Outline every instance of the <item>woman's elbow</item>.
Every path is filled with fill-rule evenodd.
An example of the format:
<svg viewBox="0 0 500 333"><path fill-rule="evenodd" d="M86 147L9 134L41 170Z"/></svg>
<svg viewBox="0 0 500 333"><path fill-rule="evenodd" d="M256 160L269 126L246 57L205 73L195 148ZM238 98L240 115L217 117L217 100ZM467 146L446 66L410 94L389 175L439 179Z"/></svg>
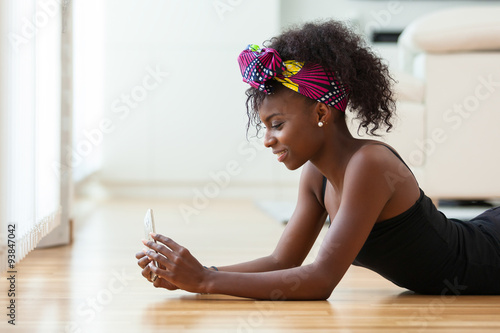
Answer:
<svg viewBox="0 0 500 333"><path fill-rule="evenodd" d="M318 290L315 300L327 300L331 295L335 287L334 287L326 286L328 287L323 287Z"/></svg>
<svg viewBox="0 0 500 333"><path fill-rule="evenodd" d="M326 300L330 297L334 290L337 284L336 283L334 284L327 280L323 279L320 280L322 281L315 281L313 282L313 286L309 291L308 295L310 300Z"/></svg>
<svg viewBox="0 0 500 333"><path fill-rule="evenodd" d="M334 276L332 277L330 272L325 272L319 269L312 284L316 286L315 291L315 295L318 300L325 300L329 298L339 283L339 279Z"/></svg>

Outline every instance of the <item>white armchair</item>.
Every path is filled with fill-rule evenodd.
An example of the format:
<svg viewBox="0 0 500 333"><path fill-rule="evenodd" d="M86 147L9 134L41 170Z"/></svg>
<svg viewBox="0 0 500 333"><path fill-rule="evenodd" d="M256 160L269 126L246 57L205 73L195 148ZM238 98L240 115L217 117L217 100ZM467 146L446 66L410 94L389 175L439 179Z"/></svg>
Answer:
<svg viewBox="0 0 500 333"><path fill-rule="evenodd" d="M399 119L396 123L394 132L386 136L386 141L397 149L413 170L426 194L435 199L488 199L500 197L500 5L449 9L429 14L411 23L403 32L398 41L401 71L395 74L397 81L396 90Z"/></svg>

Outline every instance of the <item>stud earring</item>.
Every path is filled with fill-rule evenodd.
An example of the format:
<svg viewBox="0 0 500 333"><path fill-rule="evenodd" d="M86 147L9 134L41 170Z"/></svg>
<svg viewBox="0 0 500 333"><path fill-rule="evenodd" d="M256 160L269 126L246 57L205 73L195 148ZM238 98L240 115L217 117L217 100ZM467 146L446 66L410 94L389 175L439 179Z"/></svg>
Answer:
<svg viewBox="0 0 500 333"><path fill-rule="evenodd" d="M321 120L319 123L318 121L318 126L321 127L323 127L324 124Z"/></svg>

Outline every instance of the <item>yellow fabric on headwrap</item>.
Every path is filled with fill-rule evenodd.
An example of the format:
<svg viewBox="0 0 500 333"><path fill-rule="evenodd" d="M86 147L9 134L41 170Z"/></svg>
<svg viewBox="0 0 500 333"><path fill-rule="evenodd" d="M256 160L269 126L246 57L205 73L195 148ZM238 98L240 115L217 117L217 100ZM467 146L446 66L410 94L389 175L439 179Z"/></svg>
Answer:
<svg viewBox="0 0 500 333"><path fill-rule="evenodd" d="M293 60L289 60L283 62L286 68L281 75L285 77L283 78L274 77L274 79L283 84L283 85L296 92L300 91L299 90L298 84L293 82L290 80L288 78L297 74L302 68L304 64L304 62L300 62Z"/></svg>
<svg viewBox="0 0 500 333"><path fill-rule="evenodd" d="M269 94L273 93L273 87L268 81L275 80L289 89L317 101L334 107L343 112L345 112L348 103L349 91L348 87L344 86L338 75L337 71L333 70L327 69L318 64L291 60L283 61L277 50L270 48L259 48L259 46L251 44L239 54L238 61L239 67L244 81L254 88Z"/></svg>

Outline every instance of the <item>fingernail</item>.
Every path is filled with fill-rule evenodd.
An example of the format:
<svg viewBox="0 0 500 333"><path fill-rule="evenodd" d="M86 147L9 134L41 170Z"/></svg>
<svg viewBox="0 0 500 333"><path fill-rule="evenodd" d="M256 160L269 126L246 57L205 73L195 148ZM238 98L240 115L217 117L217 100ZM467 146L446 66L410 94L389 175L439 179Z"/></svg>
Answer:
<svg viewBox="0 0 500 333"><path fill-rule="evenodd" d="M146 245L148 241L144 239L142 239L142 243Z"/></svg>
<svg viewBox="0 0 500 333"><path fill-rule="evenodd" d="M152 232L151 232L149 233L152 237L156 237L157 234Z"/></svg>

